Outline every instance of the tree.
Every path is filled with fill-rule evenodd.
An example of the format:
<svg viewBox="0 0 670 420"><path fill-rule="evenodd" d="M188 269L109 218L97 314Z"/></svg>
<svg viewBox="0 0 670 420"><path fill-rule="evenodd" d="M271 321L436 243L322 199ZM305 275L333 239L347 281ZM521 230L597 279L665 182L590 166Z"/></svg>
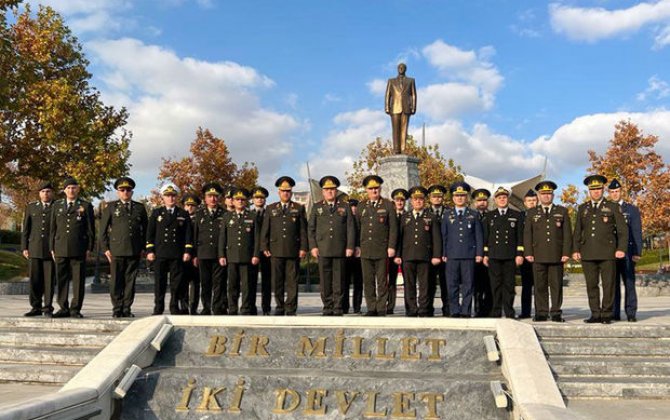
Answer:
<svg viewBox="0 0 670 420"><path fill-rule="evenodd" d="M569 184L562 189L560 199L563 204L567 208L571 221L574 223L576 216L576 211L579 204L578 200L579 198L579 191L577 187L573 184Z"/></svg>
<svg viewBox="0 0 670 420"><path fill-rule="evenodd" d="M670 231L670 166L666 165L661 157L655 150L655 146L658 141L658 137L654 135L645 135L632 121L621 121L615 125L614 135L604 155L598 155L592 150L588 151L591 166L588 171L602 174L610 179L616 177L622 185L623 194L639 206L642 215L643 229L646 234L656 234Z"/></svg>
<svg viewBox="0 0 670 420"><path fill-rule="evenodd" d="M195 191L199 193L205 183L210 182L217 182L223 186L235 186L250 189L257 185L258 171L254 163L244 162L240 169L232 160L228 147L223 140L214 136L209 130L199 127L196 131L196 136L190 147L190 155L179 160L163 158L158 178L161 183L169 181L175 184L182 192Z"/></svg>
<svg viewBox="0 0 670 420"><path fill-rule="evenodd" d="M86 196L100 196L110 180L128 173L129 143L132 134L124 129L128 115L124 108L118 110L103 103L97 90L88 83L92 75L87 71L88 63L76 38L53 8L40 6L35 15L27 4L22 12L17 1L0 0L0 110L0 185L15 190L24 190L39 179L61 180L68 175L77 178ZM13 12L14 23L9 24L6 15Z"/></svg>
<svg viewBox="0 0 670 420"><path fill-rule="evenodd" d="M405 154L419 158L419 176L421 184L426 187L436 184L447 186L463 178L460 167L456 165L452 159L448 159L440 153L438 145L419 146L412 137L408 135ZM367 175L377 173L380 163L380 159L394 154L391 140L384 141L378 137L364 148L361 152L358 160L353 163L353 170L346 173L347 181L352 190L351 196L358 197L362 196L362 180Z"/></svg>

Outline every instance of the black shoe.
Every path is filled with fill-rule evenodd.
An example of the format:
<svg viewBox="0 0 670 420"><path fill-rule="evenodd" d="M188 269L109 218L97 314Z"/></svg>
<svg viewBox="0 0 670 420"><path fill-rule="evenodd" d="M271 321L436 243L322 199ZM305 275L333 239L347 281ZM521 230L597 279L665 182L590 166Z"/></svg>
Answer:
<svg viewBox="0 0 670 420"><path fill-rule="evenodd" d="M42 316L42 310L40 309L33 308L28 312L23 315L26 317Z"/></svg>
<svg viewBox="0 0 670 420"><path fill-rule="evenodd" d="M378 315L376 311L367 311L364 315L364 316L369 317L376 317Z"/></svg>
<svg viewBox="0 0 670 420"><path fill-rule="evenodd" d="M62 309L53 314L53 318L65 318L70 317L70 312Z"/></svg>
<svg viewBox="0 0 670 420"><path fill-rule="evenodd" d="M333 316L333 312L331 311L324 311L322 314L322 316Z"/></svg>
<svg viewBox="0 0 670 420"><path fill-rule="evenodd" d="M565 322L565 319L560 315L555 315L551 316L551 322L557 322L561 323Z"/></svg>
<svg viewBox="0 0 670 420"><path fill-rule="evenodd" d="M637 320L636 316L628 316L627 318L628 322L637 322Z"/></svg>
<svg viewBox="0 0 670 420"><path fill-rule="evenodd" d="M407 314L406 312L406 317L417 317L418 315L417 313L413 312L408 312Z"/></svg>
<svg viewBox="0 0 670 420"><path fill-rule="evenodd" d="M395 312L391 309L387 309L386 312L387 315L393 315L394 313Z"/></svg>
<svg viewBox="0 0 670 420"><path fill-rule="evenodd" d="M43 312L44 317L47 318L53 318L53 311L49 310L47 310Z"/></svg>
<svg viewBox="0 0 670 420"><path fill-rule="evenodd" d="M449 316L452 318L459 318L462 316L459 314L453 314Z"/></svg>
<svg viewBox="0 0 670 420"><path fill-rule="evenodd" d="M123 313L119 311L114 311L112 317L115 318L120 318L124 315L121 314Z"/></svg>
<svg viewBox="0 0 670 420"><path fill-rule="evenodd" d="M602 319L591 316L590 318L584 320L584 323L590 323L588 324L595 323L600 323Z"/></svg>
<svg viewBox="0 0 670 420"><path fill-rule="evenodd" d="M353 312L355 314L361 314L361 310L360 308L356 309L356 307Z"/></svg>
<svg viewBox="0 0 670 420"><path fill-rule="evenodd" d="M271 314L270 311L263 311L263 316L269 316Z"/></svg>
<svg viewBox="0 0 670 420"><path fill-rule="evenodd" d="M200 313L200 315L212 315L212 313L210 309L203 309Z"/></svg>
<svg viewBox="0 0 670 420"><path fill-rule="evenodd" d="M343 316L343 312L333 312L332 316L339 317Z"/></svg>
<svg viewBox="0 0 670 420"><path fill-rule="evenodd" d="M78 318L80 319L85 317L78 311L73 311L75 312L71 312L70 317L74 318Z"/></svg>
<svg viewBox="0 0 670 420"><path fill-rule="evenodd" d="M602 318L601 321L602 324L610 324L612 323L612 319L610 318Z"/></svg>
<svg viewBox="0 0 670 420"><path fill-rule="evenodd" d="M533 319L534 322L546 322L548 319L549 318L545 315L536 315Z"/></svg>
<svg viewBox="0 0 670 420"><path fill-rule="evenodd" d="M523 315L521 315L517 318L522 319L528 319L532 317L529 315L521 314ZM545 320L546 322L546 319Z"/></svg>
<svg viewBox="0 0 670 420"><path fill-rule="evenodd" d="M127 318L134 318L135 316L132 312L128 310L129 311L125 311L122 313L122 317Z"/></svg>
<svg viewBox="0 0 670 420"><path fill-rule="evenodd" d="M296 316L298 315L294 312L290 312L292 313L286 313L286 316Z"/></svg>

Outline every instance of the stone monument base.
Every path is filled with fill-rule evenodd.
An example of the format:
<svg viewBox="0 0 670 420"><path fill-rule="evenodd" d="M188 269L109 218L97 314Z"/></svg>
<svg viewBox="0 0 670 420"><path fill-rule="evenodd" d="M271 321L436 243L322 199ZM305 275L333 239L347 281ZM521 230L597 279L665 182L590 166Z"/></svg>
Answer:
<svg viewBox="0 0 670 420"><path fill-rule="evenodd" d="M420 159L410 156L409 155L393 155L380 159L380 166L377 174L384 180L383 195L389 198L392 191L398 188L402 188L408 190L412 187L420 185L419 171L418 166Z"/></svg>

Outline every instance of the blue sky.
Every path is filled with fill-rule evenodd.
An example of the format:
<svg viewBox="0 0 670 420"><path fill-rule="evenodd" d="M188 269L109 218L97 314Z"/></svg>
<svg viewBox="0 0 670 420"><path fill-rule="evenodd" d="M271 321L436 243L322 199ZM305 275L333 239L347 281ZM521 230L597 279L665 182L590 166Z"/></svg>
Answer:
<svg viewBox="0 0 670 420"><path fill-rule="evenodd" d="M198 125L209 128L230 145L235 162L255 161L261 172L261 182L268 187L278 175L287 174L305 182L305 162L309 160L314 178L329 174L342 176L367 142L390 133L389 119L383 112L383 88L400 60L407 62L409 75L417 79L418 111L411 121L410 131L419 136L421 124L426 123L427 143L438 143L444 154L455 159L467 174L500 182L517 180L538 174L548 159L548 176L562 184L580 182L587 166L586 149L604 150L617 120L630 118L647 132L660 135L659 151L670 160L670 85L670 0L640 2L610 0L541 2L536 0L406 1L341 1L94 0L46 0L61 13L85 47L97 85L108 103L128 107L131 114L129 125L134 134L131 176L137 178L140 195L155 187L160 157L183 157Z"/></svg>

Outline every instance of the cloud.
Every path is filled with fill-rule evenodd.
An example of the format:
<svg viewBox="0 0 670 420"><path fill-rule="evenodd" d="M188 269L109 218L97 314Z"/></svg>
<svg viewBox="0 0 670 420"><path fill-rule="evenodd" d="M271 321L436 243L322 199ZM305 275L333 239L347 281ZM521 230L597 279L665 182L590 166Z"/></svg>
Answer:
<svg viewBox="0 0 670 420"><path fill-rule="evenodd" d="M647 88L642 92L638 93L636 97L638 101L645 101L648 99L662 99L670 96L670 85L665 81L661 79L655 75L649 78Z"/></svg>
<svg viewBox="0 0 670 420"><path fill-rule="evenodd" d="M437 69L449 82L435 84L419 89L418 110L424 112L431 118L435 120L458 116L468 112L489 110L494 106L496 93L502 86L504 79L498 70L490 61L495 54L495 49L490 46L481 47L478 51L470 50L464 50L438 39L422 49L422 53L430 64Z"/></svg>
<svg viewBox="0 0 670 420"><path fill-rule="evenodd" d="M101 70L105 100L119 106L126 106L130 113L128 127L135 134L131 145L133 170L148 173L157 173L161 157L184 156L198 126L207 128L226 141L236 162L256 161L264 177L272 178L286 157L292 152L292 137L302 124L292 116L267 109L261 103L261 94L274 86L274 82L253 68L228 61L209 62L188 57L180 57L170 50L154 45L147 45L135 38L90 42L87 46Z"/></svg>
<svg viewBox="0 0 670 420"><path fill-rule="evenodd" d="M592 42L600 40L628 34L635 32L646 26L670 21L670 0L660 0L655 2L643 2L625 9L607 10L601 7L587 8L570 6L553 3L549 5L549 12L551 24L554 31L564 35L573 40ZM656 43L661 44L667 43L668 30L666 28L657 38Z"/></svg>
<svg viewBox="0 0 670 420"><path fill-rule="evenodd" d="M124 13L132 8L132 2L128 0L42 0L38 2L32 1L33 6L40 4L51 7L66 17L68 26L78 35L92 33L112 32L128 26L134 26L133 20L119 17Z"/></svg>
<svg viewBox="0 0 670 420"><path fill-rule="evenodd" d="M575 169L584 168L588 166L587 150L592 149L599 153L604 153L614 133L616 123L622 120L629 120L637 125L647 134L657 135L660 139L656 146L657 151L667 159L670 159L670 142L666 140L670 137L670 111L662 109L645 113L620 112L612 113L600 113L581 116L560 127L550 136L539 137L530 144L530 149L535 153L548 156L550 165L568 172Z"/></svg>
<svg viewBox="0 0 670 420"><path fill-rule="evenodd" d="M374 79L366 84L368 88L368 89L373 95L378 96L384 96L385 94L387 81L386 80L378 79Z"/></svg>
<svg viewBox="0 0 670 420"><path fill-rule="evenodd" d="M656 35L654 39L654 46L653 48L657 50L661 49L670 44L670 25L668 25L659 30Z"/></svg>

